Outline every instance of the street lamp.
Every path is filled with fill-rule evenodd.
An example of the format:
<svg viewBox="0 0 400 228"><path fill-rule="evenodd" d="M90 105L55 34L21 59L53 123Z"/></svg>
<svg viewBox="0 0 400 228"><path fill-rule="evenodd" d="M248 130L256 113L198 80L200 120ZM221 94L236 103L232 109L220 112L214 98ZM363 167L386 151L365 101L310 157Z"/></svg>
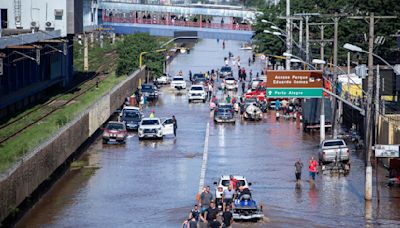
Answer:
<svg viewBox="0 0 400 228"><path fill-rule="evenodd" d="M312 62L314 64L326 64L326 61L319 59L313 59Z"/></svg>
<svg viewBox="0 0 400 228"><path fill-rule="evenodd" d="M394 67L381 57L378 55L374 53L371 53L362 49L362 48L352 44L347 43L342 47L344 48L351 51L365 53L371 54L375 57L379 59L388 66L394 71L396 75L398 75L400 74L400 70L399 70Z"/></svg>
<svg viewBox="0 0 400 228"><path fill-rule="evenodd" d="M273 25L272 25L269 27L275 30L278 30L283 33L285 32L277 26Z"/></svg>

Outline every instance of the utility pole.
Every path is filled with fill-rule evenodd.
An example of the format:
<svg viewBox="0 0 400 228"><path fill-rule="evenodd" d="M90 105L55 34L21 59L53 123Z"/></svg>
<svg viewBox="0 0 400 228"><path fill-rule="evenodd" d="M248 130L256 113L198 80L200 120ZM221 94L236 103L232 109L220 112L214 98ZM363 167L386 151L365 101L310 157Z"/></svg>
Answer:
<svg viewBox="0 0 400 228"><path fill-rule="evenodd" d="M287 48L286 53L292 54L292 46L291 42L292 34L290 12L290 0L286 0L286 35L287 33L286 40L286 46ZM286 64L286 70L290 70L290 65L291 63L289 58L287 58L285 62Z"/></svg>
<svg viewBox="0 0 400 228"><path fill-rule="evenodd" d="M338 62L337 58L338 52L338 25L340 17L339 17L337 13L335 13L333 19L334 23L334 27L333 56L333 64L334 66L338 66ZM337 138L339 121L338 120L341 114L338 110L336 106L337 106L337 101L336 97L333 97L333 121L332 126L333 138ZM337 67L333 67L333 83L336 85L333 85L335 90L335 95L336 93L336 87L338 75L337 74ZM340 104L340 108L341 106L343 104ZM341 102L340 99L339 102Z"/></svg>
<svg viewBox="0 0 400 228"><path fill-rule="evenodd" d="M397 18L394 16L375 16L372 11L369 16L353 16L348 18L357 19L369 19L369 34L368 39L369 37L368 56L368 79L367 83L368 83L367 91L366 124L366 133L365 137L366 145L366 164L365 195L365 200L370 201L372 200L372 168L371 164L372 148L372 128L374 124L372 116L372 101L374 80L373 77L373 58L374 36L374 31L375 19L388 19Z"/></svg>
<svg viewBox="0 0 400 228"><path fill-rule="evenodd" d="M300 13L298 14L294 14L294 16L299 16L304 17L306 25L306 35L305 39L306 45L306 62L309 63L310 63L310 53L309 38L310 34L309 29L309 20L311 16L318 16L321 14L317 13ZM301 26L302 28L302 25Z"/></svg>
<svg viewBox="0 0 400 228"><path fill-rule="evenodd" d="M84 66L84 72L88 72L89 68L88 57L88 38L84 32L83 37L84 53L84 62L83 60L84 64L83 64Z"/></svg>

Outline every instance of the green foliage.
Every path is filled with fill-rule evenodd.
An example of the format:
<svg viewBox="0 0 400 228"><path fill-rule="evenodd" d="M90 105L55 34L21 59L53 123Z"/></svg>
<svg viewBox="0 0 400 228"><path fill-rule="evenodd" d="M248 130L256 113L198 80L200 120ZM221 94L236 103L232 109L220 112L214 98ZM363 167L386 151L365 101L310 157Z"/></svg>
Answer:
<svg viewBox="0 0 400 228"><path fill-rule="evenodd" d="M389 35L395 34L400 28L400 5L397 0L355 0L351 1L345 0L291 0L291 14L307 12L325 14L333 14L336 12L340 14L346 14L349 16L364 16L369 14L369 12L373 12L377 15L394 15L398 17L397 19L381 19L375 25L375 36L384 36L386 41L383 45L377 46L373 52L392 62L400 61L399 57L399 52L396 46L396 38ZM276 6L268 6L261 10L264 14L258 18L258 22L255 27L256 31L255 43L259 46L259 51L279 55L282 53L285 48L284 44L280 39L273 35L263 34L264 29L272 30L269 24L261 23L261 19L265 19L274 23L284 30L286 21L282 19L277 19L278 15L285 16L285 7L286 1L280 1L280 4ZM347 51L341 47L346 43L351 43L367 49L368 43L365 39L365 34L368 38L368 25L365 20L358 20L349 18L345 16L339 20L338 47L338 63L343 65L346 61L346 55ZM316 26L310 26L310 39L320 39L320 29ZM333 38L333 25L329 25L325 27L325 39L329 39ZM329 44L325 46L325 59L329 60L332 56L333 44ZM334 21L329 18L317 17L311 17L310 22L326 22L330 23ZM309 44L312 50L315 58L319 58L319 44ZM356 61L366 62L366 55L360 54L354 55ZM293 39L298 40L298 30L294 29L295 35ZM305 23L304 23L303 32L303 40L305 40ZM297 48L294 48L295 54Z"/></svg>
<svg viewBox="0 0 400 228"><path fill-rule="evenodd" d="M147 69L151 72L156 75L162 74L163 66L164 56L162 52L157 53L153 51L160 49L160 40L149 35L144 33L140 34L137 34L126 36L123 41L118 45L117 52L119 56L117 67L117 75L126 75L130 73L139 68L139 57L141 52L150 52L143 55L143 64L147 66Z"/></svg>

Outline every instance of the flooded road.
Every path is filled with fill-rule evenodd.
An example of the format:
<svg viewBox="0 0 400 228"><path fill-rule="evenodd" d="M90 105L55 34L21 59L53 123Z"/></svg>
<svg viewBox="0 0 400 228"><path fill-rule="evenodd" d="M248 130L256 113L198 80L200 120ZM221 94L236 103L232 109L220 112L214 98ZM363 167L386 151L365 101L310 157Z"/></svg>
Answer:
<svg viewBox="0 0 400 228"><path fill-rule="evenodd" d="M199 103L188 104L186 93L179 94L165 87L161 90L161 97L156 105L144 108L146 117L153 108L157 117L168 117L175 115L178 121L178 137L167 136L162 140L138 140L136 133L131 133L125 145L103 145L99 137L84 154L76 166L71 168L20 222L16 227L179 227L195 202L195 196L198 190L207 123L210 123L208 152L208 164L206 168L205 184L210 186L222 175L236 174L245 176L252 183L253 197L259 204L264 203L266 220L258 223L237 223L233 227L355 227L374 226L396 227L400 226L400 193L398 189L388 189L381 182L381 204L377 207L375 195L372 205L364 205L364 164L362 152L351 152L352 167L348 176L340 176L318 175L315 186L309 185L306 167L303 168L303 179L300 189L295 188L294 163L300 157L305 165L310 157L317 154L317 147L319 140L319 133L312 135L303 133L299 122L282 120L276 121L274 112L265 115L261 122L247 122L238 118L235 124L213 124L207 104ZM169 67L169 73L174 74L182 69L186 78L190 69L194 73L214 69L223 65L223 58L231 51L235 56L240 55L242 64L248 72L247 60L252 52L239 50L240 42L226 41L226 49L222 51L222 41L210 40L201 40L189 54L179 55ZM258 62L251 66L254 72L260 72L262 63ZM237 69L233 73L237 78ZM379 171L383 176L386 171Z"/></svg>

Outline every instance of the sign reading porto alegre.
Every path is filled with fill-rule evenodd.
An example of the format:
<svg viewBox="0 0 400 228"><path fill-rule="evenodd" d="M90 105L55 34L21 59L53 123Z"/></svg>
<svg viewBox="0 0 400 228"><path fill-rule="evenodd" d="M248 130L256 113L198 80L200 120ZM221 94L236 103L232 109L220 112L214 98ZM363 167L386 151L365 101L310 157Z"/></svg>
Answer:
<svg viewBox="0 0 400 228"><path fill-rule="evenodd" d="M286 98L315 98L322 97L323 93L323 82L322 71L281 71L267 71L267 80L266 84L267 90L267 97Z"/></svg>

